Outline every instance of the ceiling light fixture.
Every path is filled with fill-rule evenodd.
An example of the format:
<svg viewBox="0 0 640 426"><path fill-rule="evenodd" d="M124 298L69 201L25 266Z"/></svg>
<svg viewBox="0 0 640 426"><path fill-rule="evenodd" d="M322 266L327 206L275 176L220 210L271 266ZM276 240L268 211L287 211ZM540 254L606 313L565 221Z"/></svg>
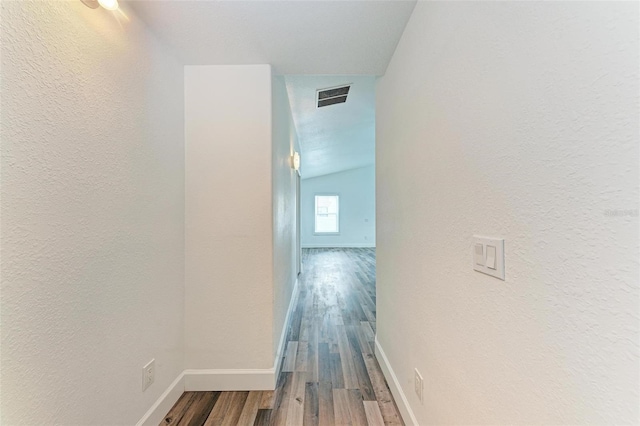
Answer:
<svg viewBox="0 0 640 426"><path fill-rule="evenodd" d="M119 6L118 4L118 0L98 0L98 3L104 8L112 11L117 10Z"/></svg>
<svg viewBox="0 0 640 426"><path fill-rule="evenodd" d="M81 2L91 9L96 9L101 6L107 10L114 11L119 8L118 0L81 0Z"/></svg>

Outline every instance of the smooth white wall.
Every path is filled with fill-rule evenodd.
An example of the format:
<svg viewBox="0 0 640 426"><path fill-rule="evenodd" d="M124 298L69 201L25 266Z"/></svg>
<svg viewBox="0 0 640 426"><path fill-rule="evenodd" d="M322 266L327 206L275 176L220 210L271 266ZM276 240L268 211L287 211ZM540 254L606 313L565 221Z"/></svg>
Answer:
<svg viewBox="0 0 640 426"><path fill-rule="evenodd" d="M2 1L2 79L1 154L2 238L1 337L2 425L81 424L135 424L183 369L184 185L183 68L124 5L129 20L118 22L115 15L102 9L91 10L78 1ZM156 361L156 382L143 393L141 389L142 367L153 357Z"/></svg>
<svg viewBox="0 0 640 426"><path fill-rule="evenodd" d="M375 213L375 166L369 166L302 180L301 187L301 242L303 247L375 247L376 241L375 225L376 221ZM339 194L339 235L314 235L314 220L315 194Z"/></svg>
<svg viewBox="0 0 640 426"><path fill-rule="evenodd" d="M634 424L638 422L639 333L638 198L639 117L638 3L604 2L419 2L377 91L377 164L378 264L377 336L420 424ZM504 237L506 250L506 282L472 271L472 239L473 234ZM419 368L425 381L423 404L418 401L413 390L413 367Z"/></svg>
<svg viewBox="0 0 640 426"><path fill-rule="evenodd" d="M270 65L249 65L245 66L185 66L186 210L186 278L185 360L187 369L264 369L273 367L273 289L272 190L272 78Z"/></svg>
<svg viewBox="0 0 640 426"><path fill-rule="evenodd" d="M289 103L285 82L283 76L272 76L272 168L273 248L274 261L273 290L274 303L273 310L273 354L275 358L279 347L287 314L297 276L296 237L296 173L292 168L291 157L295 151L300 151Z"/></svg>

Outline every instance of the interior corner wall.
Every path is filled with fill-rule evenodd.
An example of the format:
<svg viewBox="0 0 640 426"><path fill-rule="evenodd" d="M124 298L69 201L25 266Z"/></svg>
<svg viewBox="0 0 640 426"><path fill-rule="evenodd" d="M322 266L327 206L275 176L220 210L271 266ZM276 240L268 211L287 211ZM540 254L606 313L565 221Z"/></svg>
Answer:
<svg viewBox="0 0 640 426"><path fill-rule="evenodd" d="M272 228L272 78L270 65L185 66L186 211L185 216L186 273L185 284L185 368L190 369L268 369L273 367L273 251Z"/></svg>
<svg viewBox="0 0 640 426"><path fill-rule="evenodd" d="M376 247L376 238L375 165L364 167L302 180L301 187L301 246L307 248L338 247ZM318 235L314 233L315 221L314 211L316 194L339 194L339 235Z"/></svg>
<svg viewBox="0 0 640 426"><path fill-rule="evenodd" d="M386 72L377 85L377 208L378 220L377 277L377 337L419 424L637 424L639 420L639 246L638 231L639 169L639 4L634 2L418 2ZM495 236L505 238L506 281L491 277L472 270L472 235ZM413 390L414 367L424 378L424 402L419 401Z"/></svg>
<svg viewBox="0 0 640 426"><path fill-rule="evenodd" d="M291 157L295 151L299 151L298 141L289 103L284 77L273 75L272 82L273 125L272 132L272 170L273 176L272 185L274 277L273 284L274 299L273 330L273 357L277 356L286 323L287 314L293 293L297 276L296 193L296 172L292 167Z"/></svg>
<svg viewBox="0 0 640 426"><path fill-rule="evenodd" d="M81 424L135 424L183 370L184 262L184 188L183 67L124 4L120 6L130 19L120 22L106 9L89 9L79 1L2 1L1 6L1 198L1 315L2 333L0 346L2 394L1 405L2 425ZM154 357L156 368L155 382L143 393L141 387L142 367Z"/></svg>

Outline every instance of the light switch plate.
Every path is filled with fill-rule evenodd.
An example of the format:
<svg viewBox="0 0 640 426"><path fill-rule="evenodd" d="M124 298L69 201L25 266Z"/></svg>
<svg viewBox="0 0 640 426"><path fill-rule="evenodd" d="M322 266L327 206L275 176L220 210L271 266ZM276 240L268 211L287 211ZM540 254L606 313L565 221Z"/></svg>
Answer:
<svg viewBox="0 0 640 426"><path fill-rule="evenodd" d="M472 249L473 269L477 271L500 279L505 281L504 239L500 239L480 236L473 236ZM482 245L482 252L484 256L482 262L478 262L478 245ZM488 266L487 261L494 264ZM495 257L493 257L495 248ZM491 267L495 265L495 269Z"/></svg>

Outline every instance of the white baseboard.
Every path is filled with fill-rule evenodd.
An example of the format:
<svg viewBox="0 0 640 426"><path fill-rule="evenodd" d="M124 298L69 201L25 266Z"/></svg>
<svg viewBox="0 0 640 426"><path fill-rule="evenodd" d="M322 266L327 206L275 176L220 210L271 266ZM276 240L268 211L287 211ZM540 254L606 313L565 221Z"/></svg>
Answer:
<svg viewBox="0 0 640 426"><path fill-rule="evenodd" d="M289 328L291 318L295 310L300 290L299 280L299 276L296 278L290 301L287 312L285 318L277 351L276 356L274 363L273 369L275 373L276 381L279 376L282 363L280 362L283 356L285 349L287 332Z"/></svg>
<svg viewBox="0 0 640 426"><path fill-rule="evenodd" d="M345 243L323 244L318 244L312 243L314 244L302 244L302 248L374 248L376 247L375 243Z"/></svg>
<svg viewBox="0 0 640 426"><path fill-rule="evenodd" d="M276 380L275 372L273 368L267 369L188 369L184 371L184 379L185 391L240 391L263 390L275 390Z"/></svg>
<svg viewBox="0 0 640 426"><path fill-rule="evenodd" d="M268 369L188 369L184 371L184 387L186 391L227 391L274 390L276 386L278 376L281 363L279 362L284 353L287 333L291 318L295 309L299 292L299 280L296 278L290 301L283 326L273 367Z"/></svg>
<svg viewBox="0 0 640 426"><path fill-rule="evenodd" d="M138 422L135 426L156 426L162 422L164 418L185 391L234 391L271 390L275 389L281 366L281 359L284 353L287 333L293 313L295 310L300 290L299 280L296 278L279 343L273 367L268 369L188 369L183 371Z"/></svg>
<svg viewBox="0 0 640 426"><path fill-rule="evenodd" d="M405 424L418 426L418 423L396 376L376 336L375 339L375 354L378 360L384 375L387 380L392 394Z"/></svg>
<svg viewBox="0 0 640 426"><path fill-rule="evenodd" d="M162 423L164 418L185 391L184 373L183 371L172 383L138 422L135 426L156 426Z"/></svg>

